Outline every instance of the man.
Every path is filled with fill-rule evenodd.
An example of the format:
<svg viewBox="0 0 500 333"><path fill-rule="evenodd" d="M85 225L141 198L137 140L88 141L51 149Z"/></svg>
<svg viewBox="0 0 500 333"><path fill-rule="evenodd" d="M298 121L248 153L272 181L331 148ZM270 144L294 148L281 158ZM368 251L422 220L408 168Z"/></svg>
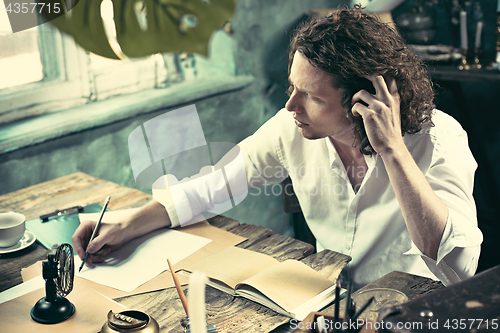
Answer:
<svg viewBox="0 0 500 333"><path fill-rule="evenodd" d="M439 279L446 285L459 281L474 274L477 267L482 237L477 225L472 189L476 164L467 146L466 134L454 119L434 109L432 87L421 63L408 49L397 33L374 17L357 9L340 9L331 16L307 23L295 32L289 57L289 99L284 109L280 111L254 134L239 144L246 167L229 171L229 177L245 171L250 185L255 186L277 183L290 176L307 222L317 241L318 250L325 248L350 255L353 259L346 269L353 279L356 287L360 287L392 271L397 270ZM99 236L87 247L91 255L87 263L102 261L105 255L128 240L160 227L181 225L197 214L213 207L217 191L216 187L200 179L171 191L173 204L160 195L153 193L155 200L145 206L135 215L117 225L102 225ZM78 255L82 258L94 223L84 221L72 238Z"/></svg>

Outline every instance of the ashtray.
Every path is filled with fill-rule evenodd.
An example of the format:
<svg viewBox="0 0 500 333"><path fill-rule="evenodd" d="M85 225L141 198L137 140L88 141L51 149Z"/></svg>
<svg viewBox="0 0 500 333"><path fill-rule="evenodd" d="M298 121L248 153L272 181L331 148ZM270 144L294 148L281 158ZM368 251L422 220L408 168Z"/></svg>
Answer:
<svg viewBox="0 0 500 333"><path fill-rule="evenodd" d="M377 321L379 312L383 307L390 306L398 305L404 303L408 301L408 297L403 293L397 290L388 288L375 288L373 289L365 290L353 294L353 299L356 308L363 306L370 298L374 297L374 301L370 305L360 316L360 318L368 319L373 321Z"/></svg>

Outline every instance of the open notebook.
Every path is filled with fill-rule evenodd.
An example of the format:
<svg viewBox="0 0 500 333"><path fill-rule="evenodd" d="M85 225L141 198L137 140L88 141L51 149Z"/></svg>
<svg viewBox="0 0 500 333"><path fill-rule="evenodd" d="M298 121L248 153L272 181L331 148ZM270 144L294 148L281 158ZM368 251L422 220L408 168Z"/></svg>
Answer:
<svg viewBox="0 0 500 333"><path fill-rule="evenodd" d="M335 283L329 280L308 266L296 260L288 260L281 262L267 255L236 247L230 247L188 267L181 269L178 273L186 276L195 271L203 271L209 278L209 285L226 293L248 299L271 309L281 314L300 320L304 318L312 311L316 311L324 307L333 301L335 297Z"/></svg>

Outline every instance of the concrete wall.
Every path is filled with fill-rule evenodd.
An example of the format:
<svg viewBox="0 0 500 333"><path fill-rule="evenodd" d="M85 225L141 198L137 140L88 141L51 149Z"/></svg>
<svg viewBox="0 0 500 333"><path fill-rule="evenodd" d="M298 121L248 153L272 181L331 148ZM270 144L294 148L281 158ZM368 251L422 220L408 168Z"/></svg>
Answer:
<svg viewBox="0 0 500 333"><path fill-rule="evenodd" d="M290 32L296 24L308 14L310 8L326 8L334 6L340 1L322 0L307 1L297 0L237 0L237 9L233 24L234 34L231 41L235 59L235 70L237 74L250 74L256 77L255 83L239 91L200 100L196 104L207 142L238 142L255 131L261 124L283 106L286 99L287 46ZM0 155L0 194L6 193L74 172L79 171L126 186L137 188L134 181L128 154L127 139L131 131L144 122L169 110L159 110L156 112L67 136ZM288 215L284 213L281 196L255 196L250 193L243 203L224 214L243 222L252 223L269 227L281 234L292 235Z"/></svg>

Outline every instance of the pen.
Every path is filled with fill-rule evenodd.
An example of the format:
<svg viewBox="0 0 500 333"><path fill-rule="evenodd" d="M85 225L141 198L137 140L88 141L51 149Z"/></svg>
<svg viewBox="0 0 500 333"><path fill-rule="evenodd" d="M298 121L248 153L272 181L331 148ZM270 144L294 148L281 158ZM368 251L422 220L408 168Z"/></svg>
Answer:
<svg viewBox="0 0 500 333"><path fill-rule="evenodd" d="M57 216L61 216L69 214L72 214L77 212L80 213L84 210L82 206L76 206L72 207L60 210L57 210L51 213L40 215L40 218L42 222L48 222L51 217Z"/></svg>
<svg viewBox="0 0 500 333"><path fill-rule="evenodd" d="M94 229L90 239L89 241L89 245L90 244L97 234L103 217L105 211L110 200L110 196L108 196L103 207L100 217ZM88 252L86 248L85 253L85 255L80 267L79 268L79 273L84 265L84 264L87 259L88 255ZM87 246L88 248L88 243Z"/></svg>
<svg viewBox="0 0 500 333"><path fill-rule="evenodd" d="M179 295L180 299L185 311L187 317L188 315L189 317L188 308L188 303L180 284L178 280L174 270L168 258L167 261L175 284L175 286Z"/></svg>

